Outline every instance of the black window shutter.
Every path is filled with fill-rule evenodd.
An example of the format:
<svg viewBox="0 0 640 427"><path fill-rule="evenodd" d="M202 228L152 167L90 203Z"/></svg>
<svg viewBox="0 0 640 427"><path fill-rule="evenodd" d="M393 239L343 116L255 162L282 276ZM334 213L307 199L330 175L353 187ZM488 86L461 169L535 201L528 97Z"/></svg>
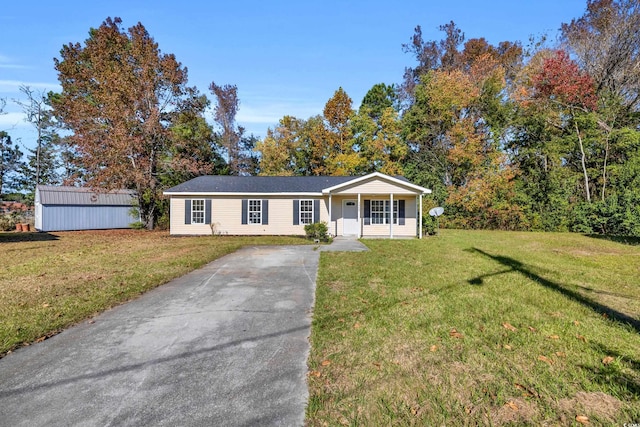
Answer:
<svg viewBox="0 0 640 427"><path fill-rule="evenodd" d="M212 203L211 199L206 199L205 202L205 224L211 224L212 216Z"/></svg>
<svg viewBox="0 0 640 427"><path fill-rule="evenodd" d="M241 220L241 224L245 225L248 224L248 200L246 199L242 199L242 211L241 216L242 214Z"/></svg>
<svg viewBox="0 0 640 427"><path fill-rule="evenodd" d="M295 199L297 200L293 200L293 225L299 225L299 200Z"/></svg>
<svg viewBox="0 0 640 427"><path fill-rule="evenodd" d="M405 225L405 200L398 200L398 216L399 216L398 220L398 224L401 225Z"/></svg>
<svg viewBox="0 0 640 427"><path fill-rule="evenodd" d="M313 203L313 222L315 223L319 223L320 221L320 200L314 200Z"/></svg>
<svg viewBox="0 0 640 427"><path fill-rule="evenodd" d="M185 224L191 224L191 201L192 200L189 199L185 200Z"/></svg>
<svg viewBox="0 0 640 427"><path fill-rule="evenodd" d="M268 205L269 200L267 199L263 199L262 202L262 224L264 225L268 225Z"/></svg>
<svg viewBox="0 0 640 427"><path fill-rule="evenodd" d="M370 225L371 221L371 205L370 200L364 200L364 206L365 210L364 215L364 225Z"/></svg>

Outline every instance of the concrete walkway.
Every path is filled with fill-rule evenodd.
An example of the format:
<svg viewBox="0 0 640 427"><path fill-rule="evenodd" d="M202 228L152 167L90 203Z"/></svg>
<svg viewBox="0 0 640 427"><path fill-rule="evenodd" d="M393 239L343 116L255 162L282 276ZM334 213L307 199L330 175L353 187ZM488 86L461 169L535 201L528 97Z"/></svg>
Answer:
<svg viewBox="0 0 640 427"><path fill-rule="evenodd" d="M199 426L268 425L301 426L308 395L306 380L310 327L319 254L312 246L245 248L143 295L134 301L113 309L41 343L20 349L0 360L0 426Z"/></svg>
<svg viewBox="0 0 640 427"><path fill-rule="evenodd" d="M336 236L331 244L322 246L320 248L321 251L342 251L353 252L368 251L369 249L354 236L353 237L347 236Z"/></svg>

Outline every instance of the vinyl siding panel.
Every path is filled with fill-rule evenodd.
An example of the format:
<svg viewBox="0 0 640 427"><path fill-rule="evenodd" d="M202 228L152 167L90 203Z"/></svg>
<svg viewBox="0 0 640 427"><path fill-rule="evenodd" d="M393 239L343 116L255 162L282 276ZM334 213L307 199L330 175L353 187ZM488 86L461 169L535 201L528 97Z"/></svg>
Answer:
<svg viewBox="0 0 640 427"><path fill-rule="evenodd" d="M293 225L293 198L283 197L272 197L268 198L262 197L256 199L268 200L268 224L242 224L242 200L247 197L223 196L213 197L211 219L215 233L226 235L304 235L304 225ZM207 224L184 224L185 199L199 198L195 194L184 198L175 196L171 197L170 210L170 233L174 235L212 235L212 227ZM325 200L321 200L320 207L320 221L328 221L328 208Z"/></svg>
<svg viewBox="0 0 640 427"><path fill-rule="evenodd" d="M40 231L48 232L51 231L70 231L77 230L110 229L129 228L131 223L138 221L138 218L130 216L131 206L53 206L39 205L35 208L39 214L36 220L36 228Z"/></svg>
<svg viewBox="0 0 640 427"><path fill-rule="evenodd" d="M405 200L405 225L394 224L393 229L394 236L403 237L410 237L417 236L417 207L416 198L412 195L411 197L397 196L394 193L394 200ZM389 225L364 225L365 200L382 200L380 199L388 200L388 194L386 195L361 195L360 204L360 221L361 233L363 237L368 237L389 236ZM332 196L332 219L329 230L331 234L339 236L343 234L342 208L344 200L355 200L357 203L357 195L355 196Z"/></svg>
<svg viewBox="0 0 640 427"><path fill-rule="evenodd" d="M415 190L410 189L378 179L372 179L367 181L359 183L355 185L346 187L335 193L336 194L359 194L357 193L376 195L388 195L391 193L401 195L414 195L416 194Z"/></svg>

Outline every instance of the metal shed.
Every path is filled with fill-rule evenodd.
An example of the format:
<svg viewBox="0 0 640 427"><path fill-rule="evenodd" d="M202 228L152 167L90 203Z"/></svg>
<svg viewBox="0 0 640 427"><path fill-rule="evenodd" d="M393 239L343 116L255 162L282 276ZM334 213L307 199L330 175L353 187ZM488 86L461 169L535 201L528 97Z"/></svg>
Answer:
<svg viewBox="0 0 640 427"><path fill-rule="evenodd" d="M59 231L105 229L130 228L131 223L139 221L139 217L133 216L131 211L135 200L135 192L128 190L118 190L107 192L95 192L92 188L63 186L50 186L38 185L35 194L35 228L39 231Z"/></svg>

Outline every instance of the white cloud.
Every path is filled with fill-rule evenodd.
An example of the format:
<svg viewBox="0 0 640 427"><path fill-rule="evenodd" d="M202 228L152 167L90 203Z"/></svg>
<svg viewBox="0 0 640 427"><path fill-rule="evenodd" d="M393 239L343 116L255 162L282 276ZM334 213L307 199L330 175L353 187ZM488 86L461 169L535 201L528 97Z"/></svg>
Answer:
<svg viewBox="0 0 640 427"><path fill-rule="evenodd" d="M29 126L29 124L25 122L25 117L24 113L20 112L8 112L4 114L0 114L0 130L5 130L13 128L18 127L24 126L25 127Z"/></svg>
<svg viewBox="0 0 640 427"><path fill-rule="evenodd" d="M27 66L15 63L11 58L5 55L0 54L0 68L3 69L25 69L32 68Z"/></svg>
<svg viewBox="0 0 640 427"><path fill-rule="evenodd" d="M0 92L18 92L20 86L27 86L33 89L52 90L60 87L58 83L31 82L15 80L0 80Z"/></svg>

